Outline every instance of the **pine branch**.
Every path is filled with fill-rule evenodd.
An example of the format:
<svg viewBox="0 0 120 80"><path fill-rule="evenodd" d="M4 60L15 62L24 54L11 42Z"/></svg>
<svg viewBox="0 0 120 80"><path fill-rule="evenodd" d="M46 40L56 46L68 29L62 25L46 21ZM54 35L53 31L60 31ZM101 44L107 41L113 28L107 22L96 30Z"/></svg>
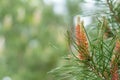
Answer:
<svg viewBox="0 0 120 80"><path fill-rule="evenodd" d="M67 31L68 42L70 51L72 54L74 56L68 59L67 57L66 59L71 62L67 64L71 65L69 66L64 66L61 68L57 69L52 73L56 72L57 78L59 73L57 75L57 72L61 72L60 77L64 76L63 77L65 80L66 76L71 78L71 77L76 80L119 80L119 66L118 64L120 60L120 41L116 42L117 39L118 41L118 32L116 31L116 27L114 27L112 28L114 29L110 29L110 26L107 19L104 16L101 21L100 19L97 27L96 25L96 36L93 37L89 36L85 28L84 27L83 23L80 19L80 17L77 17L77 23L75 27L75 32ZM116 13L113 8L112 3L111 4L110 0L107 0L107 3L111 12L112 12L115 19L118 24L120 23L120 20L115 13ZM111 23L112 25L113 26L114 23ZM117 24L116 26L118 26Z"/></svg>
<svg viewBox="0 0 120 80"><path fill-rule="evenodd" d="M120 21L119 17L115 15L115 10L114 12L113 7L111 3L110 4L110 0L107 0L107 3L111 12L112 12L114 17L119 24L120 22Z"/></svg>

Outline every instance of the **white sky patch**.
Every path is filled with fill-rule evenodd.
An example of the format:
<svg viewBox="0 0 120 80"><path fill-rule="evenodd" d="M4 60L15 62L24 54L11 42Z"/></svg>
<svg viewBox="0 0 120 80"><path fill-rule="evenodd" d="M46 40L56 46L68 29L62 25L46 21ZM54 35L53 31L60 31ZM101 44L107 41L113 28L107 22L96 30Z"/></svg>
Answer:
<svg viewBox="0 0 120 80"><path fill-rule="evenodd" d="M59 4L64 4L65 2L65 0L51 0L54 2L52 3Z"/></svg>
<svg viewBox="0 0 120 80"><path fill-rule="evenodd" d="M93 0L85 0L85 2L91 3L95 3L95 1Z"/></svg>
<svg viewBox="0 0 120 80"><path fill-rule="evenodd" d="M86 4L85 2L81 7L83 6L87 9L94 9L95 5L94 7L95 1L93 0L85 0Z"/></svg>
<svg viewBox="0 0 120 80"><path fill-rule="evenodd" d="M54 7L53 7L53 10L56 14L63 15L67 13L67 9L66 9L66 0L44 0L44 3L48 5L50 5L53 4ZM95 6L94 5L95 4L95 1L94 0L85 0L86 3L84 3L83 5L80 5L80 7L83 7L82 9L83 9L84 12L84 9L87 9L87 10L93 10ZM84 6L84 7L83 7Z"/></svg>
<svg viewBox="0 0 120 80"><path fill-rule="evenodd" d="M66 7L66 1L64 0L53 0L54 5L54 9L53 10L55 13L60 15L61 13L62 15L65 14L67 12Z"/></svg>
<svg viewBox="0 0 120 80"><path fill-rule="evenodd" d="M53 11L57 14L62 15L66 14L67 11L65 6L55 4L54 7Z"/></svg>
<svg viewBox="0 0 120 80"><path fill-rule="evenodd" d="M54 4L52 5L54 6L53 9L54 13L59 15L63 15L67 12L66 7L66 0L44 0L44 3L48 5Z"/></svg>
<svg viewBox="0 0 120 80"><path fill-rule="evenodd" d="M43 0L45 4L50 5L54 2L51 0Z"/></svg>
<svg viewBox="0 0 120 80"><path fill-rule="evenodd" d="M65 0L44 0L44 3L49 5L50 4L54 3L52 4L57 4L60 5L58 4L62 5L65 4Z"/></svg>
<svg viewBox="0 0 120 80"><path fill-rule="evenodd" d="M67 13L66 2L66 0L45 0L43 1L47 4L53 4L54 6L53 10L56 14L61 15L63 15ZM82 7L83 11L88 10L89 11L94 10L95 5L94 7L95 1L93 0L85 0L86 3L85 3L79 7ZM84 20L84 25L86 26L90 24L91 22L91 17L81 17L81 20ZM84 6L84 7L83 8L83 6Z"/></svg>

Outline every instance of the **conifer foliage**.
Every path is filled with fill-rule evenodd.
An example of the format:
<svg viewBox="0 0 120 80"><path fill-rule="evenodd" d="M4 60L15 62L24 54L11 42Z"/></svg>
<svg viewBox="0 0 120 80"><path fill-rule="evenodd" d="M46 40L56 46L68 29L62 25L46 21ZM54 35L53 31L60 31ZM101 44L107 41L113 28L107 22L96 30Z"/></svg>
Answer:
<svg viewBox="0 0 120 80"><path fill-rule="evenodd" d="M75 32L71 32L74 30L68 30L67 33L67 40L69 44L69 48L71 53L73 56L73 57L64 58L69 62L65 65L57 68L49 72L52 73L58 78L59 78L58 80L98 80L120 80L120 40L120 34L119 36L120 30L120 8L120 4L119 0L106 0L106 4L105 4L108 8L109 9L109 13L108 13L99 20L97 25L94 27L97 29L95 29L97 33L96 36L92 37L90 36L84 26L83 21L80 20L80 16L77 17L77 23L75 26Z"/></svg>

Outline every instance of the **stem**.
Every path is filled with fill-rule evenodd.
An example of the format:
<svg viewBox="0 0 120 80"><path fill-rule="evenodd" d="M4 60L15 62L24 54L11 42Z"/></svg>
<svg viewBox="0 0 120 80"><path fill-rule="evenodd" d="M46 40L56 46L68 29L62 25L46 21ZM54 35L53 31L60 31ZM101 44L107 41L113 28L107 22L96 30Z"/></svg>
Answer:
<svg viewBox="0 0 120 80"><path fill-rule="evenodd" d="M96 69L95 65L91 66L93 65L90 65L90 63L86 63L86 66L87 64L89 68L90 67L95 74L103 80L105 80L105 78L102 73L101 73Z"/></svg>

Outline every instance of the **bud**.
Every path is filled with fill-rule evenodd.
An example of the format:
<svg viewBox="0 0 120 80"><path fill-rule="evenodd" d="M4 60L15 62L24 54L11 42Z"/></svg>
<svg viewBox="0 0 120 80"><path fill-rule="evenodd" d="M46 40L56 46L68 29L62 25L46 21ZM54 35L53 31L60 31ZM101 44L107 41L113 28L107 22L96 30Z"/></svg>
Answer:
<svg viewBox="0 0 120 80"><path fill-rule="evenodd" d="M80 21L80 17L78 15L77 20L77 22L75 30L76 34L76 43L79 49L78 52L79 52L79 56L80 60L84 60L88 59L89 56L88 45L87 37L84 29L83 21Z"/></svg>

